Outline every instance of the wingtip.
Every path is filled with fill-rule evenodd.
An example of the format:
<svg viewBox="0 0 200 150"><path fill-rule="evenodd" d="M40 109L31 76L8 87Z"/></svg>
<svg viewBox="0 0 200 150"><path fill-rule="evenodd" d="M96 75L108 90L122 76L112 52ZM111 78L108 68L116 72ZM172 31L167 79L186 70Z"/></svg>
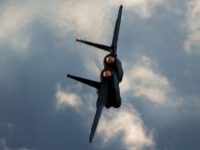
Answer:
<svg viewBox="0 0 200 150"><path fill-rule="evenodd" d="M68 79L70 76L68 73L67 75Z"/></svg>
<svg viewBox="0 0 200 150"><path fill-rule="evenodd" d="M89 143L92 143L93 138L93 134L90 133L89 138Z"/></svg>
<svg viewBox="0 0 200 150"><path fill-rule="evenodd" d="M77 38L76 37L76 42L79 42L81 40Z"/></svg>
<svg viewBox="0 0 200 150"><path fill-rule="evenodd" d="M89 143L92 143L92 138L90 136L89 140Z"/></svg>

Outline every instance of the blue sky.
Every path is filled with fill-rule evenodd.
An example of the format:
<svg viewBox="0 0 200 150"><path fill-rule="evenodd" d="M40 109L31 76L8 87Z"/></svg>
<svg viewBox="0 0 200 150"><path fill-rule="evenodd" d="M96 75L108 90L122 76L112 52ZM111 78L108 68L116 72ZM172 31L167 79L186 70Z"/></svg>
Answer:
<svg viewBox="0 0 200 150"><path fill-rule="evenodd" d="M200 121L199 116L200 96L199 92L200 86L200 71L198 66L200 58L199 48L200 38L200 0L181 1L175 0L109 0L105 3L99 0L92 1L86 0L60 0L56 1L50 0L39 1L9 0L0 2L0 123L0 150L64 150L69 149L108 150L112 149L137 150L199 150ZM89 134L95 111L96 91L88 87L66 78L66 74L70 73L99 81L99 73L103 67L102 60L107 53L75 42L76 37L96 42L110 44L118 8L120 4L124 6L118 46L119 55L124 69L124 79L120 86L122 98L122 105L120 109L104 109L97 131L92 144L88 142Z"/></svg>

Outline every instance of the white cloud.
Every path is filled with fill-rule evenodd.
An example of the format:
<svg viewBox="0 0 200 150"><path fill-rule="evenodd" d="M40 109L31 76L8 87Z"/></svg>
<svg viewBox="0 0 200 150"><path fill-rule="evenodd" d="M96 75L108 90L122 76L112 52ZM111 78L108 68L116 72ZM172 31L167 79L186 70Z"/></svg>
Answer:
<svg viewBox="0 0 200 150"><path fill-rule="evenodd" d="M56 95L56 110L58 111L62 110L66 107L70 107L75 109L78 110L79 110L82 105L82 101L80 97L76 94L72 92L66 91L64 91L62 90L60 85L58 85Z"/></svg>
<svg viewBox="0 0 200 150"><path fill-rule="evenodd" d="M80 0L76 0L78 1L71 1L65 2L60 5L58 10L55 14L55 18L54 18L58 26L62 31L66 31L66 28L73 31L77 33L82 37L95 40L96 41L105 40L102 42L110 42L110 40L109 40L111 36L109 31L113 31L112 30L117 14L118 8L122 3L123 5L125 10L131 10L129 11L135 14L131 16L137 16L141 18L147 18L151 17L154 13L155 8L158 6L164 5L166 2L166 0L118 0L112 1L114 0L108 0L106 3L99 0L93 1L85 0L84 2ZM104 37L110 37L108 38L104 39L106 38Z"/></svg>
<svg viewBox="0 0 200 150"><path fill-rule="evenodd" d="M176 95L175 90L172 86L169 80L156 69L156 64L149 58L145 56L141 56L134 66L127 64L125 65L125 69L126 73L121 86L121 90L123 99L123 104L121 108L117 109L111 109L107 112L104 111L100 120L99 125L97 129L97 134L101 137L104 142L103 147L106 147L109 142L113 140L121 140L122 143L127 150L132 149L138 150L149 149L154 149L156 142L154 140L154 136L152 131L146 128L144 124L136 110L132 106L131 102L126 100L126 95L132 94L137 97L143 97L151 102L160 104L167 103L171 106L176 107L181 106L182 102ZM80 116L86 118L86 114L93 112L94 114L94 109L89 109L90 107L83 107L83 105L79 105L79 112L85 112L80 114ZM73 108L77 110L73 105L62 105L65 107L69 107ZM92 119L87 119L86 125L90 125ZM68 91L64 91L64 95L68 95ZM90 106L95 108L94 103ZM95 99L93 96L93 100ZM74 98L70 98L73 100Z"/></svg>
<svg viewBox="0 0 200 150"><path fill-rule="evenodd" d="M16 6L9 6L9 7L7 6L6 12L5 10L3 13L2 12L0 18L1 22L0 27L0 39L8 35L10 34L8 33L15 32L20 29L23 25L24 20L25 18L25 14L26 14L24 9L22 8L24 7Z"/></svg>
<svg viewBox="0 0 200 150"><path fill-rule="evenodd" d="M187 5L186 20L186 27L188 31L188 34L187 39L184 44L185 51L190 52L192 51L194 45L200 47L200 16L200 0L190 0L192 1L188 1Z"/></svg>
<svg viewBox="0 0 200 150"><path fill-rule="evenodd" d="M165 0L127 0L123 1L119 0L114 1L112 0L107 1L106 3L99 0L93 1L85 0L84 2L80 0L74 1L69 1L59 0L55 2L54 0L48 1L47 0L41 1L27 1L23 0L17 1L10 1L5 2L1 2L0 9L1 9L0 18L0 40L5 40L9 43L15 47L19 49L25 49L28 47L30 40L30 34L29 29L31 26L31 22L38 18L43 18L42 21L45 21L45 25L50 28L55 30L58 34L67 36L69 31L75 32L84 37L96 40L104 39L106 40L102 42L108 41L104 38L108 37L108 33L113 25L116 18L118 7L122 3L126 9L128 9L136 14L140 17L145 18L152 16L155 7L165 4ZM28 33L22 33L25 29ZM115 11L111 8L115 7Z"/></svg>
<svg viewBox="0 0 200 150"><path fill-rule="evenodd" d="M109 112L108 110L106 114L105 112L106 110L103 111L97 130L97 135L98 133L104 142L103 146L107 147L108 141L115 139L117 140L122 139L122 141L121 141L126 148L127 150L132 149L138 150L142 150L146 148L150 149L154 147L155 143L153 137L153 133L147 129L145 127L139 115L136 110L132 107L131 106L130 102L125 103L127 104L124 103L122 107L119 109L115 109L111 108ZM90 95L92 94L88 93L86 94L90 96L86 96L83 92L81 98L77 95L74 93L68 92L71 91L69 86L67 90L63 90L62 91L61 86L58 86L56 94L57 99L56 102L56 107L58 106L59 110L67 108L71 108L78 112L78 114L86 120L85 125L90 129L93 118L88 119L88 113L95 113L94 107L95 108L96 108L96 104L95 106L96 101L96 97ZM84 105L82 104L81 99L86 99L86 101L84 101ZM70 88L74 90L74 87Z"/></svg>
<svg viewBox="0 0 200 150"><path fill-rule="evenodd" d="M154 148L155 144L153 137L153 133L145 128L143 122L139 116L139 115L135 109L129 105L129 106L125 107L123 106L119 109L113 109L107 112L106 115L103 115L99 124L98 133L101 136L105 143L112 139L115 139L121 137L122 141L124 145L124 149L129 150L138 150L149 149L149 150Z"/></svg>
<svg viewBox="0 0 200 150"><path fill-rule="evenodd" d="M0 23L1 21L0 28L0 41L3 41L9 43L9 45L10 45L16 49L26 49L29 43L29 36L25 35L24 33L26 26L29 22L31 18L30 13L27 8L21 5L19 5L11 3L5 3L4 5L4 10L0 15ZM1 9L3 6L2 7L0 7Z"/></svg>
<svg viewBox="0 0 200 150"><path fill-rule="evenodd" d="M127 7L129 9L133 9L131 10L137 14L137 15L141 17L148 18L152 16L154 12L155 7L166 4L166 0L126 0L122 2L125 6L125 8Z"/></svg>
<svg viewBox="0 0 200 150"><path fill-rule="evenodd" d="M122 0L124 1L118 0L114 0L116 1L110 0L105 3L99 0L93 1L86 0L84 1L78 0L71 2L73 1L64 2L59 8L55 14L55 27L58 28L58 31L62 31L62 33L66 34L66 31L71 31L82 38L91 41L100 43L104 43L109 45L111 41L112 33L117 15L118 8L122 3L124 7L124 12L127 10L132 13L134 13L130 19L135 17L144 18L148 18L153 16L155 8L162 5L166 4L166 0ZM99 53L95 51L97 50L93 49L89 53L86 51L87 55L83 54L83 57L85 57L84 62L86 69L93 74L97 74L101 71L97 69L102 64L102 60L104 53ZM126 16L122 16L122 23L124 18ZM91 49L88 46L87 49ZM84 45L83 46L85 49Z"/></svg>
<svg viewBox="0 0 200 150"><path fill-rule="evenodd" d="M140 60L133 66L127 66L126 70L127 70L125 75L121 86L121 90L123 94L129 93L137 97L142 97L154 103L162 104L168 101L172 101L176 102L178 100L170 100L171 96L169 98L169 95L173 95L175 94L175 90L172 86L169 80L157 70L153 67L155 65L154 64L151 59L145 56L139 56Z"/></svg>

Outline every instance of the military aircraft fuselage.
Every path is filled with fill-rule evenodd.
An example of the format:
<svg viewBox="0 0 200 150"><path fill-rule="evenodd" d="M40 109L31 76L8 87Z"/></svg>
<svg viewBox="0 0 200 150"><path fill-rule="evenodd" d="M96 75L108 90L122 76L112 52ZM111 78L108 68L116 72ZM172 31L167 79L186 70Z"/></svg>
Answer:
<svg viewBox="0 0 200 150"><path fill-rule="evenodd" d="M97 89L98 96L96 104L96 108L97 108L92 126L91 131L89 138L89 142L92 142L93 137L97 127L102 111L104 106L107 108L113 107L117 108L121 106L121 100L119 84L122 81L123 77L123 71L122 67L121 62L117 57L117 45L120 26L123 6L121 5L120 5L117 18L116 21L111 45L104 45L79 39L76 39L77 42L83 43L100 49L109 52L109 54L104 57L103 63L104 67L100 74L100 83L99 81L95 81L88 79L68 74L68 77L78 81L95 88L96 89Z"/></svg>
<svg viewBox="0 0 200 150"><path fill-rule="evenodd" d="M105 104L104 104L106 108L114 107L117 108L121 106L121 100L119 84L122 80L123 76L123 71L122 66L120 61L116 56L112 54L108 54L104 59L104 68L101 73L101 84L106 85L104 86L108 87L103 89L107 92L104 93L108 95L104 97L108 98L107 99Z"/></svg>

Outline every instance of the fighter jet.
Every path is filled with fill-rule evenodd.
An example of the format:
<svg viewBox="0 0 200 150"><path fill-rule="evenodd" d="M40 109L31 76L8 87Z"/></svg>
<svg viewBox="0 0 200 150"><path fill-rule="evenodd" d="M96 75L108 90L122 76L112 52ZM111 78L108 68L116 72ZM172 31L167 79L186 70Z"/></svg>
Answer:
<svg viewBox="0 0 200 150"><path fill-rule="evenodd" d="M67 76L70 78L78 81L85 84L97 89L97 94L98 96L96 104L96 113L93 122L90 135L89 138L89 142L91 143L93 138L100 118L103 108L103 107L110 108L110 107L119 108L121 105L121 101L119 84L122 80L123 76L123 71L122 66L120 61L117 57L117 45L120 26L122 13L123 6L121 5L118 12L118 16L116 20L111 46L104 45L91 42L79 39L76 39L77 42L80 42L106 51L110 53L109 54L105 56L103 61L104 69L101 71L100 76L100 82L98 81L94 81L76 76L68 74Z"/></svg>

